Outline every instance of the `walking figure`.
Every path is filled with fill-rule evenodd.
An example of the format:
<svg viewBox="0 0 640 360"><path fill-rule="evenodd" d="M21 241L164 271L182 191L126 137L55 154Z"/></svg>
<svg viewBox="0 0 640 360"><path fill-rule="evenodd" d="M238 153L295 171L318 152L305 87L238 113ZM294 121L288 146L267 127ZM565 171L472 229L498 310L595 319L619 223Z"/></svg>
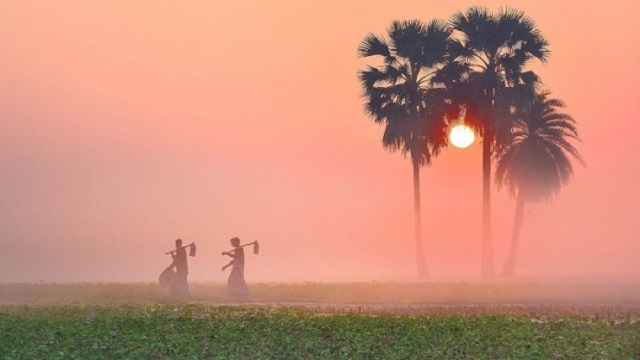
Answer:
<svg viewBox="0 0 640 360"><path fill-rule="evenodd" d="M188 270L186 246L183 248L181 239L175 240L176 249L170 252L173 261L169 268L176 270L175 278L170 288L173 295L184 297L190 297L189 287L187 279ZM195 250L195 244L187 245L188 246L192 246L192 249Z"/></svg>
<svg viewBox="0 0 640 360"><path fill-rule="evenodd" d="M234 249L227 252L222 252L222 255L226 255L234 259L226 265L222 267L223 272L228 266L233 266L228 279L228 293L233 298L246 298L248 294L246 283L244 277L244 267L245 259L243 246L254 244L254 253L258 254L258 245L257 241L244 245L240 245L240 239L236 237L229 240Z"/></svg>

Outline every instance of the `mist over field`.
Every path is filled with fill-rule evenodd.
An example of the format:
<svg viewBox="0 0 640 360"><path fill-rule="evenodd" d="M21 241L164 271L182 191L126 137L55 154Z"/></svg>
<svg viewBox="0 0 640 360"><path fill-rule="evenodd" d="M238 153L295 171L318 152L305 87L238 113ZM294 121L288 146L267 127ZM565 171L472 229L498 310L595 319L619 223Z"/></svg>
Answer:
<svg viewBox="0 0 640 360"><path fill-rule="evenodd" d="M238 236L244 244L258 239L261 253L254 255L247 247L245 275L247 282L416 282L411 161L381 148L382 129L365 116L356 72L369 64L355 54L359 43L368 32L383 33L393 19L446 19L454 12L475 4L462 1L408 2L248 2L123 3L0 1L0 283L31 282L156 282L161 271L172 262L168 254L177 238L197 244L197 256L188 258L190 282L223 283L228 277L222 252L230 249L229 239ZM548 63L531 65L577 122L582 143L575 143L587 166L576 165L573 178L550 203L526 204L515 281L553 283L640 284L640 163L636 160L639 129L640 59L640 2L616 0L604 2L513 1L511 5L534 19L550 43L551 55ZM481 138L468 149L448 148L421 171L423 236L431 281L481 281L482 183ZM505 189L492 189L492 233L495 271L499 274L508 255L516 200ZM496 11L503 3L483 0L483 5ZM607 28L624 35L611 37Z"/></svg>

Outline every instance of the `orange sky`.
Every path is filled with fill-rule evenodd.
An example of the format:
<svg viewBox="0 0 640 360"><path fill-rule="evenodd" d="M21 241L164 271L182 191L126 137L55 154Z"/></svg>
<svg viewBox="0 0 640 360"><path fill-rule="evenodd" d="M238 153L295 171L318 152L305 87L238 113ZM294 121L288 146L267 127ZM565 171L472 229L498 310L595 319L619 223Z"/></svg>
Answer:
<svg viewBox="0 0 640 360"><path fill-rule="evenodd" d="M411 165L399 154L390 154L381 148L382 129L364 116L356 72L368 62L355 56L358 44L368 32L383 33L393 19L447 19L454 11L465 10L479 1L240 1L236 2L184 1L164 2L0 1L0 281L153 281L170 260L163 253L171 249L176 238L198 243L198 257L190 258L191 280L223 282L228 274L219 269L226 261L218 253L229 248L229 237L261 241L261 255L248 257L246 281L410 280L415 278ZM528 276L612 274L640 276L640 223L638 219L640 171L636 141L640 136L640 21L640 1L543 1L479 2L495 11L502 5L518 8L534 19L550 43L551 57L547 64L534 66L553 95L567 102L567 111L577 119L583 143L577 145L588 166L576 170L575 178L551 204L526 206L518 273ZM466 150L449 148L422 172L423 224L431 274L436 278L480 274L481 166L479 143ZM506 193L493 193L495 267L501 267L507 254L515 201Z"/></svg>

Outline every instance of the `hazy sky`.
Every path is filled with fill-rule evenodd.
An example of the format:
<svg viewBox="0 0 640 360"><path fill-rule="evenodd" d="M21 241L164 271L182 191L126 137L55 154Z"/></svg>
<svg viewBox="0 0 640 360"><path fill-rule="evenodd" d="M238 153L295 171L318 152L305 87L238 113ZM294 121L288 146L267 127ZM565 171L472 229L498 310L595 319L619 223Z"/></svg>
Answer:
<svg viewBox="0 0 640 360"><path fill-rule="evenodd" d="M364 116L356 72L369 61L357 58L356 47L368 32L382 34L394 19L448 19L453 12L479 3L494 11L505 5L519 9L535 20L550 44L551 56L547 64L534 66L553 96L566 101L567 110L578 122L582 143L577 145L587 164L550 204L526 205L518 272L523 275L640 275L640 165L637 142L640 137L640 2L633 0L585 1L226 1L0 1L0 281L154 281L171 259L163 253L171 249L176 238L197 242L198 255L190 260L190 280L223 282L229 274L219 270L227 261L219 253L230 248L229 237L261 241L261 255L247 255L246 281L410 280L415 278L412 176L409 160L381 149L382 129ZM449 148L422 172L423 225L430 271L434 277L476 276L480 273L481 185L480 143L465 150ZM496 271L501 268L508 252L515 202L507 192L493 193L493 234Z"/></svg>

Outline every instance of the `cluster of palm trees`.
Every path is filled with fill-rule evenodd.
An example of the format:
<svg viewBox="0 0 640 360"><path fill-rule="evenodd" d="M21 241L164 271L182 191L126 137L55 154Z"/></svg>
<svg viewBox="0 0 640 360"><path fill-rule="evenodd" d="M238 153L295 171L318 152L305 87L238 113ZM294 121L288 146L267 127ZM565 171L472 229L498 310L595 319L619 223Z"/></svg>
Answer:
<svg viewBox="0 0 640 360"><path fill-rule="evenodd" d="M549 55L548 44L534 22L519 10L503 9L493 14L483 7L473 7L464 12L456 12L449 21L433 20L427 23L417 20L393 21L385 37L369 33L357 48L359 57L379 57L379 63L358 72L363 91L365 113L375 122L384 124L383 147L410 155L413 168L415 217L415 235L418 273L421 278L427 277L428 269L422 241L419 176L420 166L431 164L431 159L447 146L449 127L462 121L482 137L483 191L482 276L494 276L493 253L491 239L491 209L490 205L492 162L496 162L495 179L498 187L505 186L517 197L516 213L510 254L503 271L504 275L513 275L524 204L532 201L549 200L573 174L571 156L582 163L579 153L567 140L578 136L574 118L559 111L565 106L561 101L551 98L549 92L542 90L540 78L526 66L533 60L545 62Z"/></svg>

